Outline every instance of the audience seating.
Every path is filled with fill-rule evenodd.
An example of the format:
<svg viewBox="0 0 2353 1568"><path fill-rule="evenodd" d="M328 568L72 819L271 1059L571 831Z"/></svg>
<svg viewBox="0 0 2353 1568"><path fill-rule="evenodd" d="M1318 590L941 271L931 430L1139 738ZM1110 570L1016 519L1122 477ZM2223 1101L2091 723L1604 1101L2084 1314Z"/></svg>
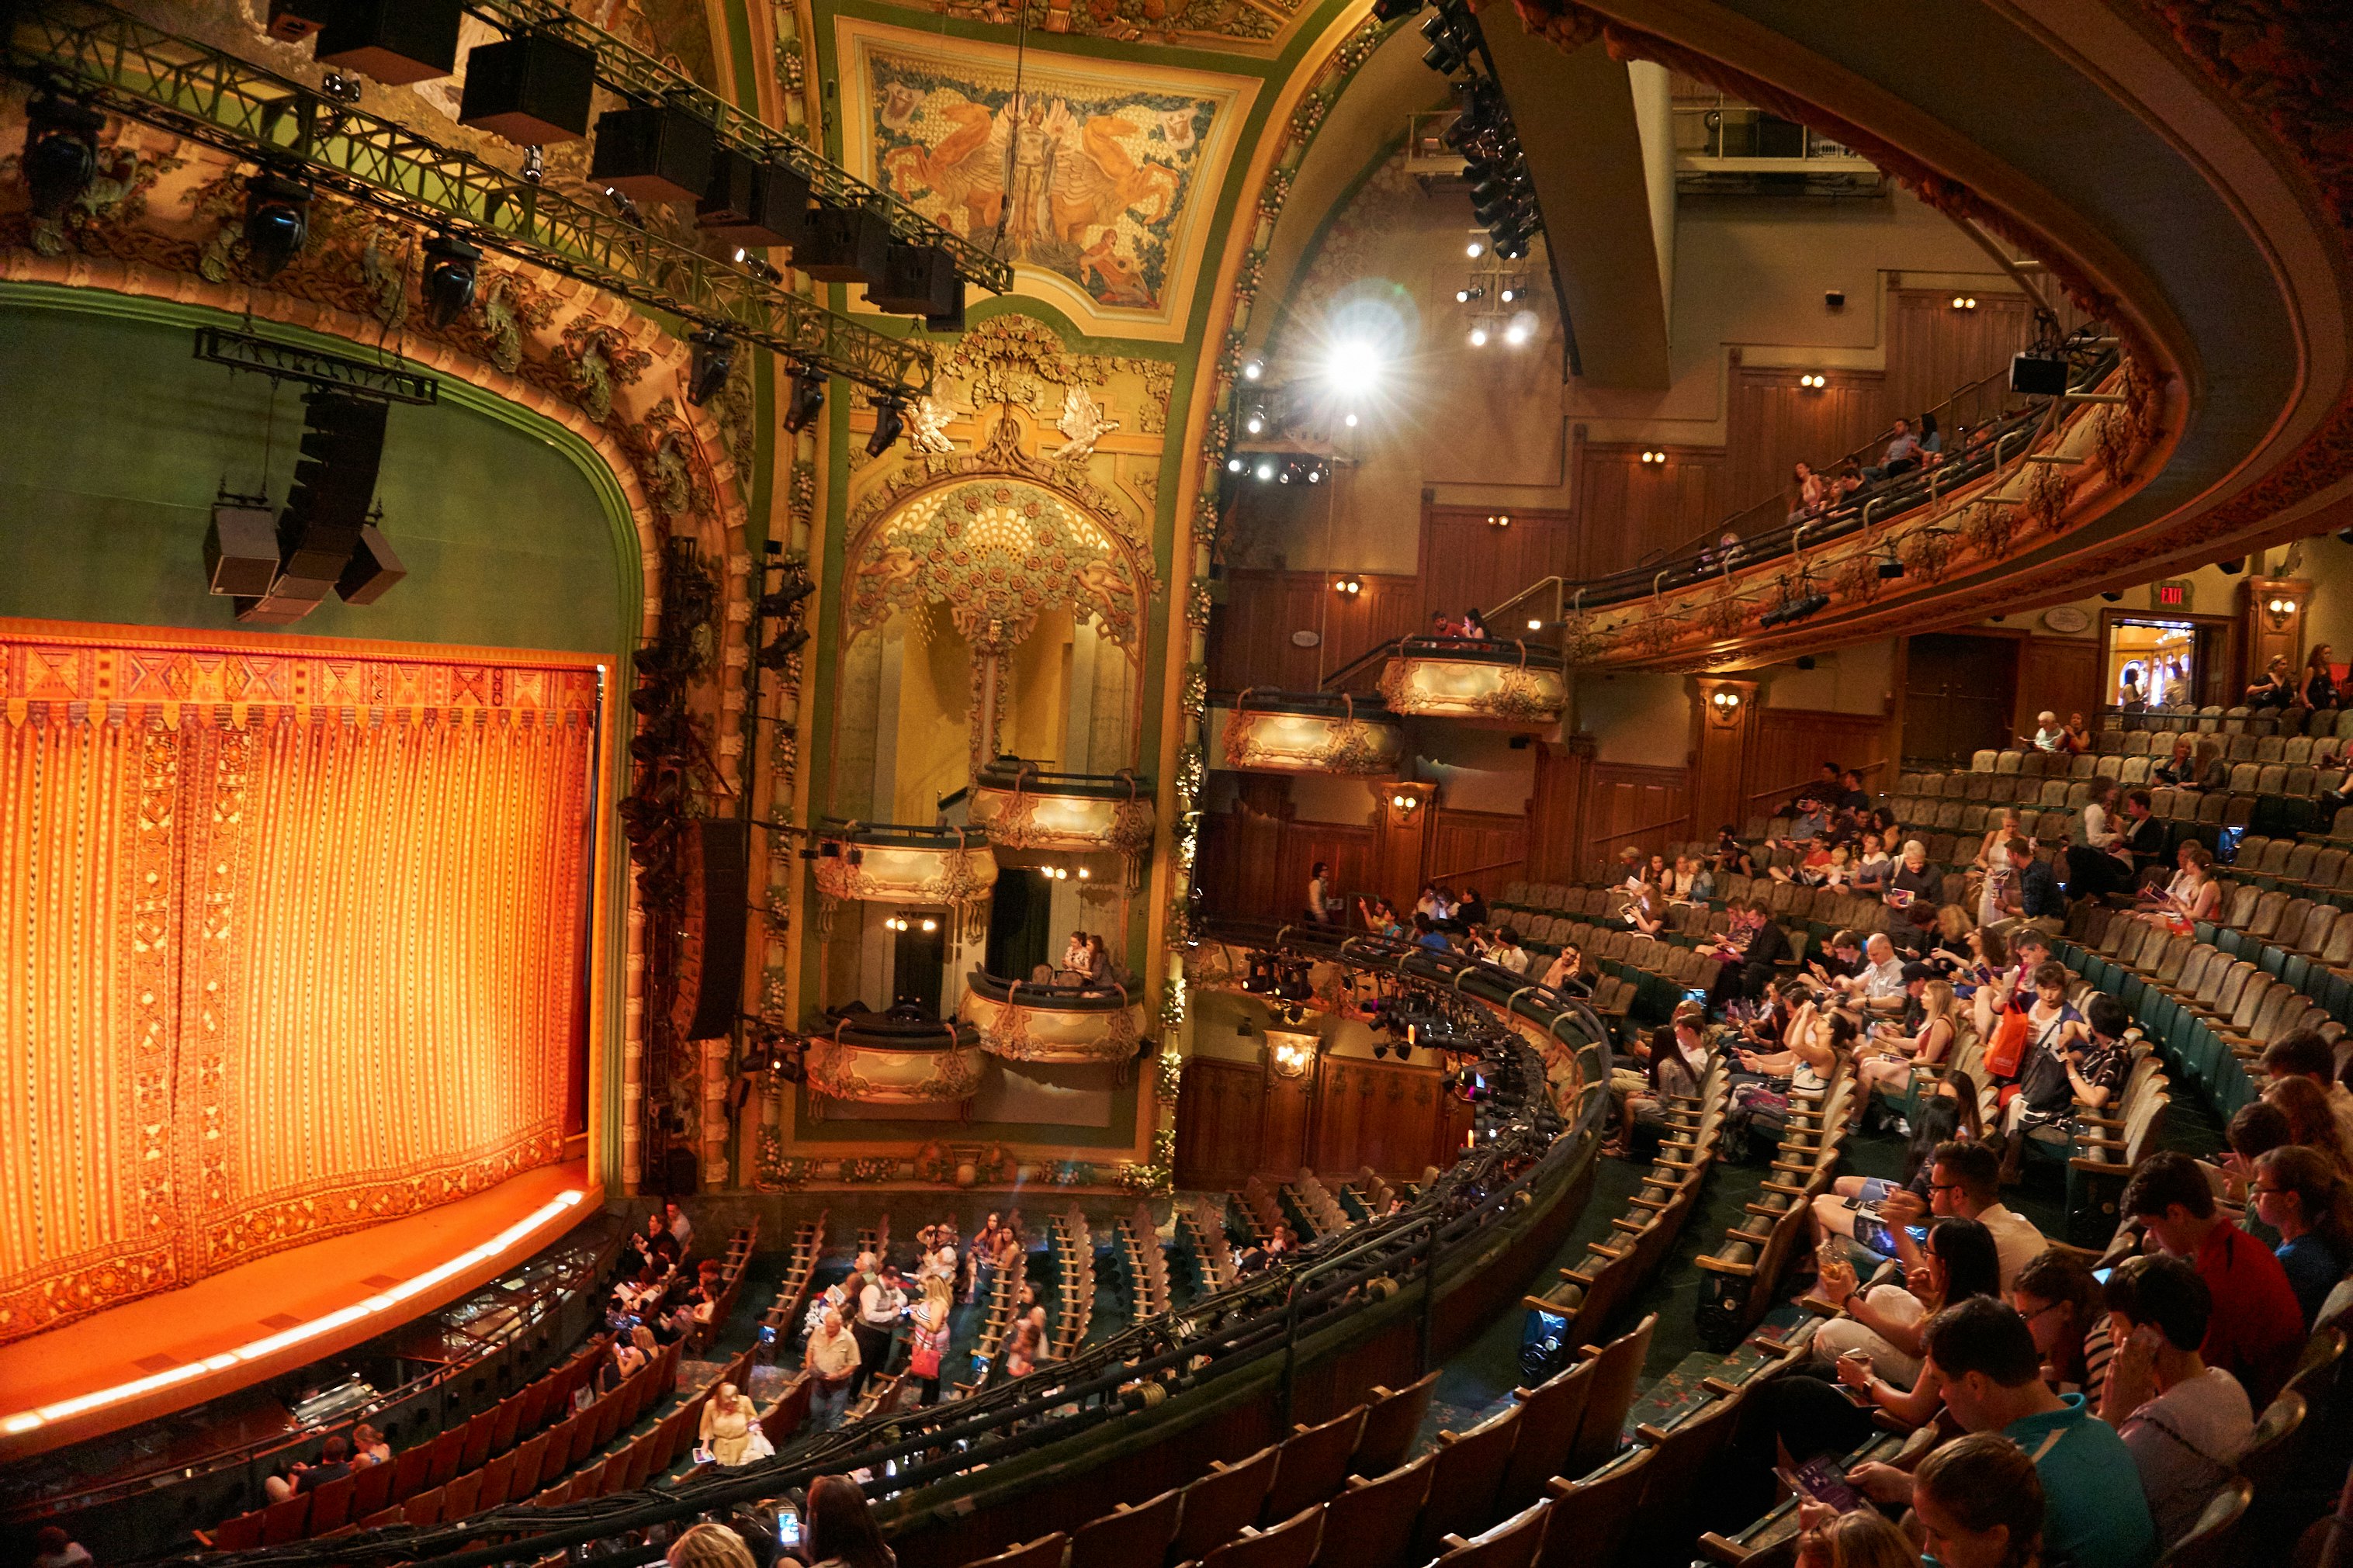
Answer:
<svg viewBox="0 0 2353 1568"><path fill-rule="evenodd" d="M1130 1284L1129 1299L1132 1323L1140 1324L1172 1309L1168 1266L1148 1204L1140 1203L1133 1213L1117 1219L1122 1253Z"/></svg>
<svg viewBox="0 0 2353 1568"><path fill-rule="evenodd" d="M1434 1370L1401 1390L1392 1391L1382 1385L1374 1385L1351 1464L1352 1472L1360 1478L1384 1475L1403 1464L1426 1416L1439 1373Z"/></svg>

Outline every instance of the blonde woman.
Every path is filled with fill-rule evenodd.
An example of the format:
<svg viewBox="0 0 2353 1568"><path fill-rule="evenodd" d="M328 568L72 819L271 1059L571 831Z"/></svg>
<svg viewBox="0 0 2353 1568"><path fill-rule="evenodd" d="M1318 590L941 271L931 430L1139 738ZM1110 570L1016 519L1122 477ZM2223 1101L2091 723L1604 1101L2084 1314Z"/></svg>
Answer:
<svg viewBox="0 0 2353 1568"><path fill-rule="evenodd" d="M722 1383L704 1406L700 1426L700 1441L721 1468L732 1468L744 1463L750 1445L754 1408L733 1383Z"/></svg>
<svg viewBox="0 0 2353 1568"><path fill-rule="evenodd" d="M2018 808L2006 805L2000 810L1998 824L1989 828L1971 864L1970 883L1977 900L1976 918L1980 926L1991 925L2003 918L1999 900L2011 875L2005 847L2012 837L2025 838L2031 847L2032 839L2026 833Z"/></svg>
<svg viewBox="0 0 2353 1568"><path fill-rule="evenodd" d="M911 1355L908 1373L921 1384L920 1405L938 1403L941 1389L943 1363L950 1347L950 1289L944 1279L932 1278L924 1282L923 1299L911 1316Z"/></svg>
<svg viewBox="0 0 2353 1568"><path fill-rule="evenodd" d="M2213 856L2203 845L2193 840L2185 842L2178 851L2178 872L2164 889L2145 889L2142 896L2153 906L2137 917L2178 934L2193 934L2197 922L2214 920L2221 904L2221 886L2212 870Z"/></svg>
<svg viewBox="0 0 2353 1568"><path fill-rule="evenodd" d="M1915 1067L1938 1066L1949 1057L1957 1035L1954 989L1948 982L1937 978L1926 984L1919 997L1924 1015L1919 1028L1906 1038L1884 1024L1874 1030L1873 1041L1857 1056L1858 1101L1867 1105L1873 1091L1883 1090L1899 1096Z"/></svg>

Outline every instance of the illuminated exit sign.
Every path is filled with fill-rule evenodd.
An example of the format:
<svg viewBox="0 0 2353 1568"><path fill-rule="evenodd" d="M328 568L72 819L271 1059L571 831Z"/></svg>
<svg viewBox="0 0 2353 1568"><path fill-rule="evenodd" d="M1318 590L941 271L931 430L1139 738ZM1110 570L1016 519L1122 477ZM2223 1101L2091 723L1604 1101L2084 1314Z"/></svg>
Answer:
<svg viewBox="0 0 2353 1568"><path fill-rule="evenodd" d="M2188 611L2192 607L2192 584L2187 580L2163 580L2152 584L2150 589L2152 608Z"/></svg>

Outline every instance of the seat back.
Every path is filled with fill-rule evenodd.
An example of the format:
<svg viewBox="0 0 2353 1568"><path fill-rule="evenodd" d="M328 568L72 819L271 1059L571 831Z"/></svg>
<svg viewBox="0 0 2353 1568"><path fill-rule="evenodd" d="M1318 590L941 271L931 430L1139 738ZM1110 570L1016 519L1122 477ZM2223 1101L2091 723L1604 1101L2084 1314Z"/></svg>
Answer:
<svg viewBox="0 0 2353 1568"><path fill-rule="evenodd" d="M1394 1392L1376 1384L1350 1465L1353 1474L1367 1477L1383 1476L1402 1463L1426 1416L1439 1373L1433 1371L1418 1381Z"/></svg>
<svg viewBox="0 0 2353 1568"><path fill-rule="evenodd" d="M2253 1487L2245 1477L2234 1477L2213 1494L2193 1526L2162 1559L2166 1568L2222 1568L2226 1564L2239 1564L2244 1561L2233 1540L2253 1500Z"/></svg>
<svg viewBox="0 0 2353 1568"><path fill-rule="evenodd" d="M1315 1427L1302 1427L1282 1444L1275 1476L1265 1500L1262 1516L1269 1523L1289 1520L1308 1506L1323 1502L1339 1490L1345 1480L1366 1416L1365 1407L1359 1405Z"/></svg>
<svg viewBox="0 0 2353 1568"><path fill-rule="evenodd" d="M1425 1562L1440 1552L1444 1536L1478 1531L1496 1512L1497 1499L1524 1412L1515 1404L1457 1436L1441 1432L1440 1447L1436 1450L1429 1499L1423 1507L1416 1536L1416 1550Z"/></svg>
<svg viewBox="0 0 2353 1568"><path fill-rule="evenodd" d="M305 1528L309 1534L317 1535L337 1529L348 1521L359 1476L364 1471L348 1473L316 1488L311 1493L310 1515Z"/></svg>
<svg viewBox="0 0 2353 1568"><path fill-rule="evenodd" d="M1124 1506L1079 1527L1071 1535L1069 1568L1130 1568L1161 1563L1175 1532L1180 1510L1180 1490L1172 1489L1143 1503L1130 1507Z"/></svg>
<svg viewBox="0 0 2353 1568"><path fill-rule="evenodd" d="M1617 1558L1630 1531L1656 1455L1653 1449L1642 1448L1602 1470L1573 1479L1556 1479L1546 1486L1554 1513L1539 1557L1539 1568L1584 1568L1588 1564L1609 1564Z"/></svg>
<svg viewBox="0 0 2353 1568"><path fill-rule="evenodd" d="M1267 1530L1244 1536L1221 1547L1204 1561L1203 1568L1309 1568L1316 1556L1325 1510L1320 1504L1303 1510Z"/></svg>
<svg viewBox="0 0 2353 1568"><path fill-rule="evenodd" d="M1065 1533L1058 1531L967 1565L967 1568L1060 1568L1069 1538Z"/></svg>
<svg viewBox="0 0 2353 1568"><path fill-rule="evenodd" d="M1549 1500L1541 1500L1450 1550L1437 1561L1446 1568L1532 1568L1544 1540L1551 1507Z"/></svg>
<svg viewBox="0 0 2353 1568"><path fill-rule="evenodd" d="M1408 1465L1399 1466L1375 1479L1356 1479L1326 1505L1316 1562L1318 1568L1409 1568L1417 1519L1430 1489L1434 1457L1426 1455Z"/></svg>
<svg viewBox="0 0 2353 1568"><path fill-rule="evenodd" d="M1583 1475L1598 1468L1616 1453L1657 1319L1651 1312L1626 1334L1601 1349L1577 1439L1560 1473L1571 1476Z"/></svg>
<svg viewBox="0 0 2353 1568"><path fill-rule="evenodd" d="M454 1479L443 1488L443 1519L450 1522L461 1520L477 1511L483 1476L480 1470L466 1472Z"/></svg>
<svg viewBox="0 0 2353 1568"><path fill-rule="evenodd" d="M396 1463L388 1461L370 1465L353 1473L354 1489L348 1512L351 1520L363 1519L381 1510L391 1500Z"/></svg>
<svg viewBox="0 0 2353 1568"><path fill-rule="evenodd" d="M394 1460L394 1474L388 1503L402 1503L426 1488L432 1460L430 1445L418 1445L400 1452Z"/></svg>
<svg viewBox="0 0 2353 1568"><path fill-rule="evenodd" d="M266 1547L295 1542L304 1538L311 1500L310 1494L296 1494L262 1510L260 1544Z"/></svg>
<svg viewBox="0 0 2353 1568"><path fill-rule="evenodd" d="M1262 1506L1276 1472L1279 1447L1271 1445L1238 1462L1214 1466L1210 1471L1183 1489L1180 1521L1167 1557L1173 1563L1197 1562L1261 1518Z"/></svg>
<svg viewBox="0 0 2353 1568"><path fill-rule="evenodd" d="M1690 1531L1685 1521L1694 1497L1706 1470L1722 1454L1735 1429L1740 1399L1736 1396L1715 1400L1690 1413L1670 1428L1641 1427L1641 1436L1657 1449L1640 1506L1641 1523L1633 1549L1640 1561L1662 1558Z"/></svg>
<svg viewBox="0 0 2353 1568"><path fill-rule="evenodd" d="M1575 1364L1533 1390L1517 1390L1522 1416L1512 1456L1499 1493L1501 1510L1515 1513L1543 1496L1545 1482L1564 1470L1577 1437L1586 1407L1597 1377L1598 1362L1590 1360ZM1657 1228L1663 1234L1672 1234L1695 1196L1695 1185L1671 1201Z"/></svg>

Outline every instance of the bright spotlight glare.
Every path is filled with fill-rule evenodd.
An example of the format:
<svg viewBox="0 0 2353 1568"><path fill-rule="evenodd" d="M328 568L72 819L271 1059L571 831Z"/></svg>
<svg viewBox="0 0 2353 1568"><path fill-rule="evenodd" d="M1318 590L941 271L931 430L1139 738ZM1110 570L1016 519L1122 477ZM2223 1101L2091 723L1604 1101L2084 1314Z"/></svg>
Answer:
<svg viewBox="0 0 2353 1568"><path fill-rule="evenodd" d="M1353 428L1357 426L1359 423L1359 417L1355 412L1350 412L1345 417L1345 425L1348 427Z"/></svg>
<svg viewBox="0 0 2353 1568"><path fill-rule="evenodd" d="M1531 335L1530 330L1525 323L1515 322L1507 328L1504 335L1506 342L1513 346L1521 346L1527 342Z"/></svg>
<svg viewBox="0 0 2353 1568"><path fill-rule="evenodd" d="M1484 346L1488 341L1488 331L1483 326L1472 328L1469 335L1469 342L1473 348Z"/></svg>
<svg viewBox="0 0 2353 1568"><path fill-rule="evenodd" d="M1255 477L1262 481L1271 479L1274 474L1274 467L1271 461L1261 461L1255 470Z"/></svg>
<svg viewBox="0 0 2353 1568"><path fill-rule="evenodd" d="M1378 379L1383 367L1383 357L1377 344L1363 339L1343 339L1335 342L1327 352L1326 376L1336 385L1354 391L1360 391Z"/></svg>
<svg viewBox="0 0 2353 1568"><path fill-rule="evenodd" d="M1255 435L1262 433L1264 426L1264 422L1260 416L1253 415L1246 421L1246 428L1249 434Z"/></svg>
<svg viewBox="0 0 2353 1568"><path fill-rule="evenodd" d="M1477 258L1482 255L1485 247L1482 242L1473 238L1466 246L1465 255L1472 258Z"/></svg>
<svg viewBox="0 0 2353 1568"><path fill-rule="evenodd" d="M1246 466L1243 459L1239 457L1229 458L1227 467L1229 472L1239 473L1242 471Z"/></svg>
<svg viewBox="0 0 2353 1568"><path fill-rule="evenodd" d="M1242 373L1246 380L1256 382L1261 378L1264 367L1262 362L1255 358L1245 363L1242 367Z"/></svg>

